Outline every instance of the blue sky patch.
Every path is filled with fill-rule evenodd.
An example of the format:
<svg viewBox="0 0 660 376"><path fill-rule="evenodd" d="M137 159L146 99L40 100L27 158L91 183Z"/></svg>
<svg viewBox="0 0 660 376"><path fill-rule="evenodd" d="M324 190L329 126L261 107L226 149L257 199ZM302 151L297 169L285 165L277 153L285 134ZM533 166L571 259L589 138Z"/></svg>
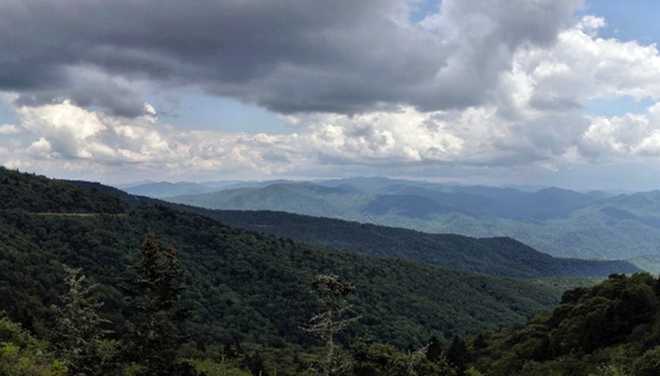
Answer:
<svg viewBox="0 0 660 376"><path fill-rule="evenodd" d="M646 112L648 108L654 104L654 100L648 99L638 100L629 96L625 96L621 97L611 97L594 99L589 101L585 104L585 110L588 114L608 117L625 115L627 113L641 114Z"/></svg>

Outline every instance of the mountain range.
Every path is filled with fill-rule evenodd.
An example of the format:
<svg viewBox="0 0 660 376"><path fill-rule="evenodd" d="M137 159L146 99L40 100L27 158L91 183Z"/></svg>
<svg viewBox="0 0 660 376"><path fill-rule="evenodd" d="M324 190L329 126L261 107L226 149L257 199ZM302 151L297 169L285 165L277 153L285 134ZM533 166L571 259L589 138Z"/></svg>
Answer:
<svg viewBox="0 0 660 376"><path fill-rule="evenodd" d="M168 201L213 209L236 210L269 210L323 217L328 217L411 229L432 233L451 233L477 237L511 237L552 256L588 259L628 259L645 268L644 260L660 255L660 191L620 194L613 194L599 191L579 192L557 188L535 190L481 186L461 186L379 178L354 178L325 181L305 182L278 182L259 186L226 189L214 192L167 197Z"/></svg>
<svg viewBox="0 0 660 376"><path fill-rule="evenodd" d="M162 198L175 196L208 193L226 189L250 187L261 187L272 184L288 182L284 180L258 181L249 181L228 180L224 181L190 182L185 181L175 182L159 181L161 182L148 181L119 185L116 187L130 194L155 198Z"/></svg>

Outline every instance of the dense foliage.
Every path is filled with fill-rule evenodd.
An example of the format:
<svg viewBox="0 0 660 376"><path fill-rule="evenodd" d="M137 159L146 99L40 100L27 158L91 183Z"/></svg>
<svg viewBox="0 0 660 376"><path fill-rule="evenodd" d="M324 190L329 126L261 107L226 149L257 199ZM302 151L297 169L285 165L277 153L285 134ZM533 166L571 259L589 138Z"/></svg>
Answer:
<svg viewBox="0 0 660 376"><path fill-rule="evenodd" d="M355 253L381 257L394 257L419 262L438 265L454 270L461 270L496 275L520 277L575 276L605 276L615 273L632 273L640 270L628 263L619 261L598 261L556 258L537 251L511 238L489 238L477 239L453 234L430 234L407 229L387 227L333 219L267 211L221 211L217 210L206 214L233 226L252 230Z"/></svg>
<svg viewBox="0 0 660 376"><path fill-rule="evenodd" d="M68 376L68 370L64 363L52 355L49 351L47 342L35 338L18 324L11 321L5 316L0 316L0 375L13 376Z"/></svg>
<svg viewBox="0 0 660 376"><path fill-rule="evenodd" d="M309 344L310 338L299 328L314 312L317 305L308 284L316 274L336 274L353 282L359 291L351 298L355 311L363 318L346 334L390 343L398 347L420 346L433 335L445 338L523 322L537 312L549 308L558 301L561 290L531 282L456 272L394 259L384 259L329 252L284 239L232 228L205 216L172 208L153 201L136 199L98 185L61 182L3 170L1 174L4 179L36 180L47 187L48 197L37 197L36 191L15 191L15 195L33 195L33 203L25 207L22 198L0 203L0 302L11 318L18 320L27 328L41 335L49 325L50 306L58 303L56 297L62 293L63 264L82 269L98 283L104 312L122 330L126 330L126 317L132 313L126 306L127 296L123 284L128 277L127 268L136 258L145 234L151 232L160 234L164 244L175 247L184 271L183 284L187 286L182 299L192 313L188 329L198 344L229 343L235 340L266 345ZM60 186L65 197L71 189L80 197L79 202L94 201L95 196L110 197L119 203L112 208L125 207L126 212L97 213L68 210L50 213L51 201L58 202Z"/></svg>
<svg viewBox="0 0 660 376"><path fill-rule="evenodd" d="M127 216L45 216L19 212L6 212L0 220L1 236L9 241L2 243L0 296L8 311L22 317L26 325L36 328L42 326L46 307L52 304L62 272L57 262L83 268L100 283L104 291L107 309L116 308L115 314L123 312L124 293L116 287L122 280L125 267L139 248L144 233L153 231L161 234L166 243L176 245L186 270L186 281L190 286L185 297L194 311L193 320L201 339L229 339L238 336L258 343L275 343L280 339L297 342L303 338L298 326L315 308L307 287L311 277L318 273L332 272L353 281L361 291L355 296L355 307L364 318L355 334L366 335L402 345L420 344L429 335L447 336L522 322L535 312L549 307L557 301L557 291L529 282L467 274L418 265L392 259L368 259L347 254L325 253L284 239L268 238L226 227L208 218L180 213L164 207L134 209Z"/></svg>
<svg viewBox="0 0 660 376"><path fill-rule="evenodd" d="M548 314L537 314L554 305L559 290L541 283L450 271L400 260L331 252L285 239L232 228L204 214L122 194L97 184L62 182L0 170L0 178L11 187L14 177L31 190L12 190L13 199L0 203L0 309L7 313L0 317L0 374L10 376L143 375L237 376L258 375L458 376L501 375L657 375L660 371L660 281L647 274L613 275L599 285L574 289L563 294L560 306ZM514 330L499 328L519 324L537 313L535 318ZM78 205L65 206L71 196L77 199ZM97 195L106 207L93 207Z"/></svg>
<svg viewBox="0 0 660 376"><path fill-rule="evenodd" d="M42 176L21 173L0 167L0 200L2 208L20 208L27 211L49 213L53 212L62 213L118 213L125 212L128 206L112 189L95 184L87 183L88 192L81 190L79 186L71 182L52 180Z"/></svg>
<svg viewBox="0 0 660 376"><path fill-rule="evenodd" d="M660 374L660 281L647 274L636 274L629 277L622 275L613 275L607 280L591 288L579 288L565 292L560 306L550 313L540 315L520 329L508 330L480 336L472 342L472 364L486 374L495 376L524 375L621 375L640 376Z"/></svg>

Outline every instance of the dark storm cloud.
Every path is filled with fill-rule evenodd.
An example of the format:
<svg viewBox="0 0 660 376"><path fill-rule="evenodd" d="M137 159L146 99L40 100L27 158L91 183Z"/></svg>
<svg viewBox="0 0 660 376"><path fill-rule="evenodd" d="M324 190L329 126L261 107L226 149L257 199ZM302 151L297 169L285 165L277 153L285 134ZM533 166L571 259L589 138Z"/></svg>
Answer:
<svg viewBox="0 0 660 376"><path fill-rule="evenodd" d="M197 86L214 95L226 96L257 104L281 113L308 112L356 113L405 104L427 111L480 104L496 85L500 71L510 68L512 54L521 44L551 44L561 26L570 20L579 0L444 0L440 13L414 26L408 19L409 4L402 0L344 0L322 1L294 0L203 0L191 1L169 0L3 0L0 6L0 89L19 92L21 104L34 104L67 98L81 105L99 107L123 116L136 116L144 111L142 96L146 85L169 89L184 86Z"/></svg>

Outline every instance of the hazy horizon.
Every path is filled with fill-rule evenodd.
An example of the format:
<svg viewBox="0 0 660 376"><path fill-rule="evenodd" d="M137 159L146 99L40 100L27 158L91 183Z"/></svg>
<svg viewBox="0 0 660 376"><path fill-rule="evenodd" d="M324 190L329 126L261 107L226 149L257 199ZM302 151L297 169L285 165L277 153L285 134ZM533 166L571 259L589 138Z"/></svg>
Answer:
<svg viewBox="0 0 660 376"><path fill-rule="evenodd" d="M89 179L83 179L51 176L43 175L51 178L69 180L81 180L99 183L121 189L131 188L143 185L158 184L195 184L212 186L223 183L227 184L236 183L258 183L275 184L279 182L304 183L321 183L339 180L368 179L385 179L395 181L399 180L412 182L436 184L445 186L470 187L479 186L495 188L510 188L525 191L537 191L552 188L556 188L584 193L593 192L600 192L612 194L624 194L639 193L660 190L660 187L656 188L637 190L609 189L599 188L578 188L566 186L556 185L512 184L496 184L464 182L448 180L434 179L425 179L422 177L392 177L376 175L367 176L323 177L325 178L303 177L285 177L269 179L266 178L262 179L257 178L251 179L224 179L202 180L164 180L152 179L136 180L124 182L117 182ZM218 188L218 191L226 188L224 186ZM36 173L29 171L23 171L30 173Z"/></svg>

